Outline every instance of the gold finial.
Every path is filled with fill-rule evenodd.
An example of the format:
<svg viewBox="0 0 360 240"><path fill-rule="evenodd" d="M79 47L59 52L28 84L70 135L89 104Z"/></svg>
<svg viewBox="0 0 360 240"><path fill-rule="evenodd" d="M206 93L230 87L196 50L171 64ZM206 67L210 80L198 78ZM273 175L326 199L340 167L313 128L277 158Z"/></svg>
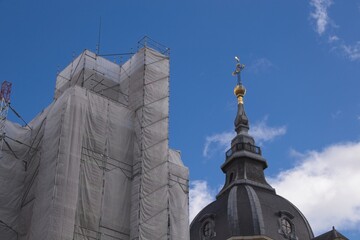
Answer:
<svg viewBox="0 0 360 240"><path fill-rule="evenodd" d="M238 104L243 104L243 98L246 93L246 89L245 88L242 84L241 79L241 72L245 67L245 65L240 63L240 61L239 57L235 56L235 58L236 62L237 62L235 71L231 74L234 76L237 76L237 84L234 89L234 93L238 100Z"/></svg>
<svg viewBox="0 0 360 240"><path fill-rule="evenodd" d="M246 90L243 85L236 85L236 87L234 89L234 93L238 100L238 104L243 104L243 98L246 93Z"/></svg>

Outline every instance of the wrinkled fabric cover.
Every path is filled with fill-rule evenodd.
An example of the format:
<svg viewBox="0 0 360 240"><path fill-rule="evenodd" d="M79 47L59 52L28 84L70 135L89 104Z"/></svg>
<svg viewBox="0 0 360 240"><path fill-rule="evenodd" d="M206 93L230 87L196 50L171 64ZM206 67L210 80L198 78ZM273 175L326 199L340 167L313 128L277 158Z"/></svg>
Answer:
<svg viewBox="0 0 360 240"><path fill-rule="evenodd" d="M12 151L4 144L0 162L0 239L46 240L51 239L106 239L110 240L121 239L189 239L188 208L188 170L182 163L179 152L168 149L169 73L169 58L149 48L142 48L124 64L120 66L110 62L88 51L84 52L58 75L55 93L55 101L29 124L32 130L8 121L6 125L6 135L19 142L7 139Z"/></svg>

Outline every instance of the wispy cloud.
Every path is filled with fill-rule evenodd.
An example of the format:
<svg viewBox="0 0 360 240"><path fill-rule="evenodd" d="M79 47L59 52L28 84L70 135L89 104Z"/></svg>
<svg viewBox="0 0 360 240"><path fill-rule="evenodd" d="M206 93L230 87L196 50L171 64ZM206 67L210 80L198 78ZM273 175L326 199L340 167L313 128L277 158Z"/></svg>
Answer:
<svg viewBox="0 0 360 240"><path fill-rule="evenodd" d="M273 67L273 63L269 60L266 58L260 58L258 59L257 59L249 65L248 69L252 72L258 74L258 73L266 71L272 67Z"/></svg>
<svg viewBox="0 0 360 240"><path fill-rule="evenodd" d="M332 5L333 1L331 0L311 0L310 3L313 7L313 10L310 15L315 21L316 23L316 27L315 29L318 34L321 35L326 31L326 28L329 23L330 19L328 15L328 8Z"/></svg>
<svg viewBox="0 0 360 240"><path fill-rule="evenodd" d="M360 142L355 142L351 143L344 143L331 146L321 151L313 151L302 154L297 153L298 165L291 169L281 172L273 179L269 179L272 185L277 191L281 195L287 198L302 210L316 233L320 233L329 230L329 227L334 225L338 228L345 230L349 230L360 229L360 193L359 189L360 181Z"/></svg>
<svg viewBox="0 0 360 240"><path fill-rule="evenodd" d="M330 22L332 26L337 27L333 20L329 17L328 13L329 7L333 4L333 0L310 0L310 4L313 8L309 16L315 21L315 30L321 37L325 33ZM360 40L354 44L346 44L346 41L342 37L335 34L327 34L327 39L328 43L333 47L330 49L339 51L347 58L352 61L360 60ZM360 5L358 3L358 8Z"/></svg>
<svg viewBox="0 0 360 240"><path fill-rule="evenodd" d="M215 199L215 191L211 189L210 188L207 182L203 180L196 180L190 182L189 199L189 217L190 223L201 210Z"/></svg>
<svg viewBox="0 0 360 240"><path fill-rule="evenodd" d="M255 123L253 127L251 128L249 132L255 139L258 143L262 143L266 142L271 141L275 138L286 134L287 128L286 126L275 127L271 127L267 125L267 118L269 117L265 117L264 119L259 122Z"/></svg>
<svg viewBox="0 0 360 240"><path fill-rule="evenodd" d="M274 127L268 126L267 121L268 117L264 117L261 121L257 122L253 125L250 128L249 134L254 137L255 141L259 144L264 144L262 143L271 141L275 138L285 134L287 130L286 126ZM206 137L205 143L203 151L203 157L210 157L219 152L225 152L226 148L230 148L231 141L237 134L233 131L227 131L229 132L224 132L212 135Z"/></svg>
<svg viewBox="0 0 360 240"><path fill-rule="evenodd" d="M232 139L233 139L235 135L235 131L228 131L230 132L225 132L208 136L206 137L205 144L203 151L203 156L205 157L209 157L213 155L213 154L217 152L222 151L224 152L226 149L230 147L230 143Z"/></svg>
<svg viewBox="0 0 360 240"><path fill-rule="evenodd" d="M333 43L339 41L339 37L335 35L331 35L331 37L330 35L328 39L329 43Z"/></svg>
<svg viewBox="0 0 360 240"><path fill-rule="evenodd" d="M298 159L303 158L307 155L305 154L300 152L292 148L291 148L289 152L289 155L294 158Z"/></svg>
<svg viewBox="0 0 360 240"><path fill-rule="evenodd" d="M341 110L337 110L337 111L331 114L332 119L339 119L341 117L342 113L342 111Z"/></svg>
<svg viewBox="0 0 360 240"><path fill-rule="evenodd" d="M353 45L344 45L346 44L341 45L341 48L346 56L347 57L352 61L359 60L360 60L360 41L359 41Z"/></svg>

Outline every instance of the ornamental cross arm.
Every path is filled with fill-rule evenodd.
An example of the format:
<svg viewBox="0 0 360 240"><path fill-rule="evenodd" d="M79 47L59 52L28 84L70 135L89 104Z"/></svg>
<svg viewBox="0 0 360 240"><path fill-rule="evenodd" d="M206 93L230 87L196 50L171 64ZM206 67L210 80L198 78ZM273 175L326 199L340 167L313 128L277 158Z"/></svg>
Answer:
<svg viewBox="0 0 360 240"><path fill-rule="evenodd" d="M233 76L237 76L238 85L241 85L242 84L241 79L241 72L245 67L245 65L240 63L240 58L236 56L235 57L236 63L237 61L236 67L233 73L232 74Z"/></svg>

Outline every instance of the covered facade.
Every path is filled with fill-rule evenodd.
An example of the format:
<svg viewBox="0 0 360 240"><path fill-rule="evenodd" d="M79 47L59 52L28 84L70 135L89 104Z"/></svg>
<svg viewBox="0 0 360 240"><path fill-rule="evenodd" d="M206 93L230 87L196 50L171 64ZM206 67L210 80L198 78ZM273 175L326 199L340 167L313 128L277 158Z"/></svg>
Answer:
<svg viewBox="0 0 360 240"><path fill-rule="evenodd" d="M172 239L189 240L188 199L188 170L182 163L179 152L169 148L168 128L169 110L169 55L143 45L125 64L119 65L86 50L58 75L53 103L49 106L25 127L6 121L6 137L10 147L4 146L1 157L0 166L0 239L8 240L91 239L113 240L144 239Z"/></svg>

